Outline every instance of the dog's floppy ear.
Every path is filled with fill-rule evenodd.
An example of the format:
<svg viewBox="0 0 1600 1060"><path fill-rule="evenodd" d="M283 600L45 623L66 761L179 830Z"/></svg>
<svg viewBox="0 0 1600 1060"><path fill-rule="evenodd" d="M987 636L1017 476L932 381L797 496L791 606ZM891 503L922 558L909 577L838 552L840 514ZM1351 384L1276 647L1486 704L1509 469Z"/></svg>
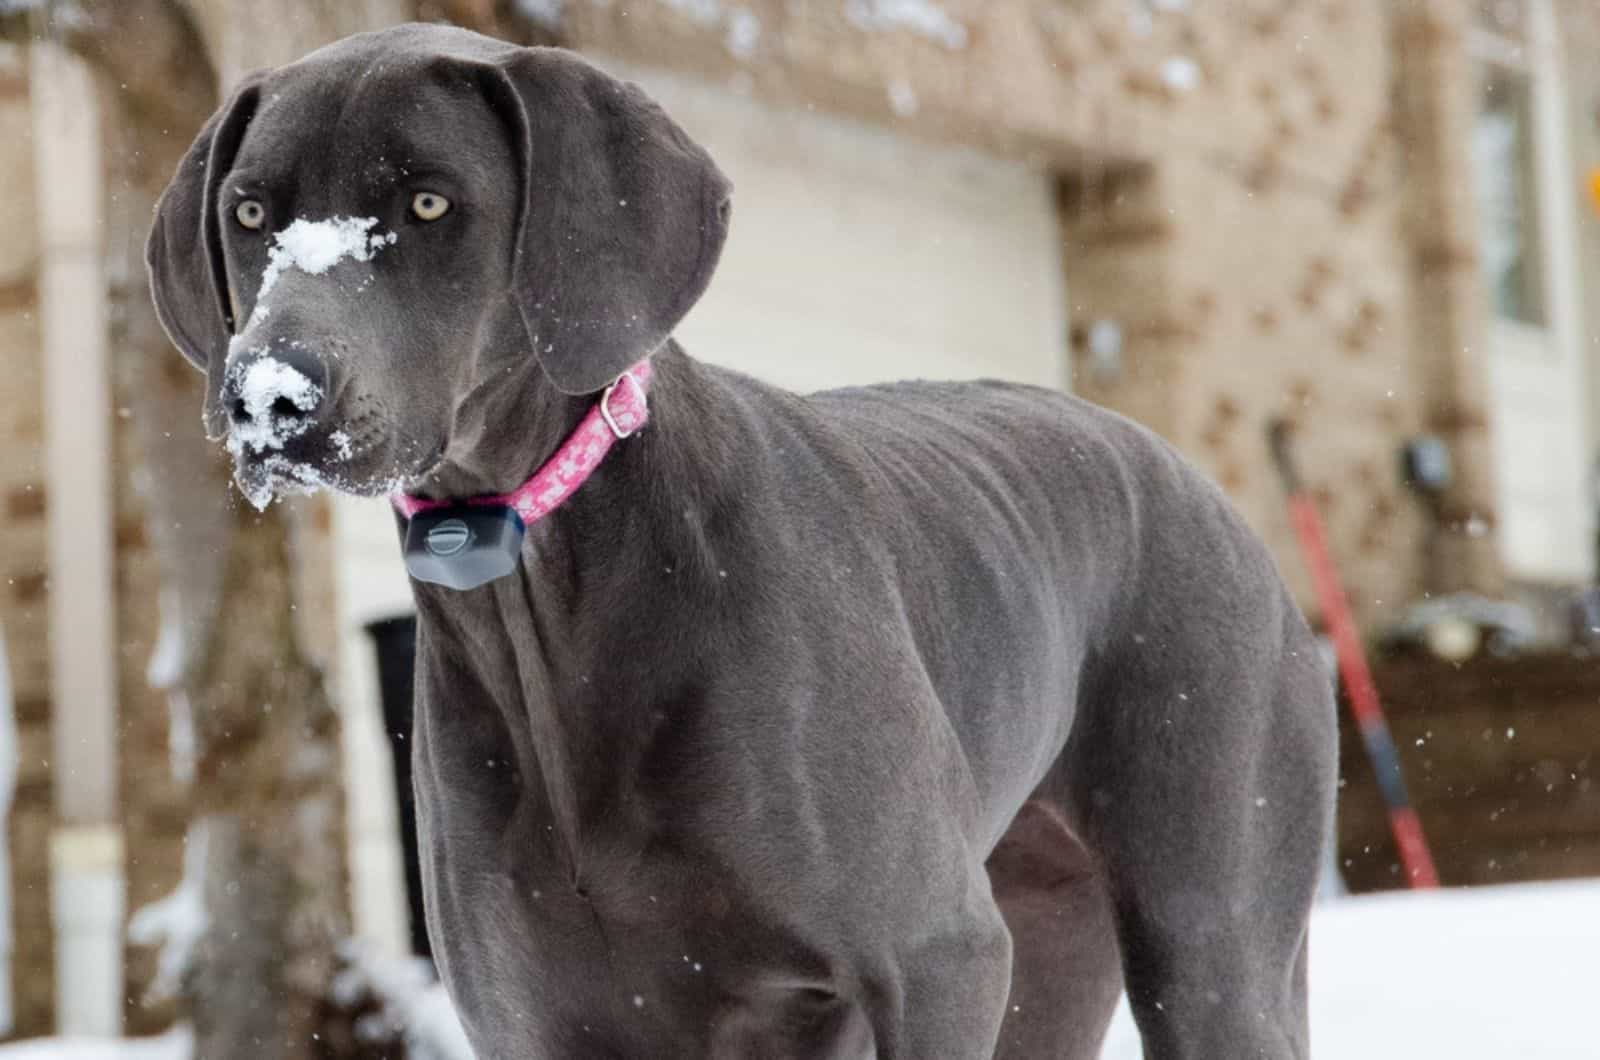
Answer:
<svg viewBox="0 0 1600 1060"><path fill-rule="evenodd" d="M512 291L545 374L559 390L573 395L594 392L661 346L707 287L727 234L731 185L715 164L639 87L614 79L573 54L555 48L527 48L501 61L500 107L507 112L519 155L521 190Z"/></svg>
<svg viewBox="0 0 1600 1060"><path fill-rule="evenodd" d="M219 369L235 325L222 254L221 235L216 207L218 185L229 170L258 102L259 73L247 79L228 103L208 119L161 196L146 247L146 259L157 316L174 345L197 367Z"/></svg>

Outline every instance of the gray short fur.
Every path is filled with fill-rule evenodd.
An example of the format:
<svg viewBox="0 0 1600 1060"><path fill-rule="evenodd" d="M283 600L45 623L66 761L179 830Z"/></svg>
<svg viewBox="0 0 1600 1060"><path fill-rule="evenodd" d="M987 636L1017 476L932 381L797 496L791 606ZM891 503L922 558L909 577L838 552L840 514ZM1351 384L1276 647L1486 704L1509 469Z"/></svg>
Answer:
<svg viewBox="0 0 1600 1060"><path fill-rule="evenodd" d="M560 511L529 529L519 574L466 593L421 584L415 763L430 926L442 973L482 1058L1024 1058L1093 1057L1124 975L1149 1057L1305 1057L1307 914L1331 815L1336 738L1327 674L1266 550L1213 486L1149 431L1074 398L1018 385L911 383L797 396L689 359L668 337L709 280L727 227L729 186L710 159L642 94L560 50L517 48L454 29L413 25L352 38L250 80L207 126L163 199L148 251L156 302L175 343L210 376L206 423L215 437L261 415L293 422L282 450L239 455L241 480L319 482L374 495L401 478L425 496L510 490L542 461L618 371L654 350L653 418ZM367 262L281 276L266 313L250 320L269 235L296 218L374 217L398 239ZM243 408L236 382L250 359L270 354L318 381L315 407ZM417 189L448 196L451 212L429 223L408 212ZM260 232L235 221L241 198L264 204Z"/></svg>

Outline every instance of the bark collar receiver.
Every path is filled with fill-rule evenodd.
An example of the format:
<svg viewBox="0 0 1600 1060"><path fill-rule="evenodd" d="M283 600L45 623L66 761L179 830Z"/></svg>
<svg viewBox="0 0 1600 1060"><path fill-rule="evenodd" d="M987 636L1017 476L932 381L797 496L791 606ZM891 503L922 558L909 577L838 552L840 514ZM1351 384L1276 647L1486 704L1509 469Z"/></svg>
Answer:
<svg viewBox="0 0 1600 1060"><path fill-rule="evenodd" d="M627 438L643 427L648 417L646 393L651 374L651 364L645 360L623 374L604 390L599 400L550 459L514 492L455 500L430 500L399 492L391 496L393 507L408 520L402 546L408 571L414 579L460 590L472 589L513 572L518 565L525 528L555 509L580 487L617 441Z"/></svg>

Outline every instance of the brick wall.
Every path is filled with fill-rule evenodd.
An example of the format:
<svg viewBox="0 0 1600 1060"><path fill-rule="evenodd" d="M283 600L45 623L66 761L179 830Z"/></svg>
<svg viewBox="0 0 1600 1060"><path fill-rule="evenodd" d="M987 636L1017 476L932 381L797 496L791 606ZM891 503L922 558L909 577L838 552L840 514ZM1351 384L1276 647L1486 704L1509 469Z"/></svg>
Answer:
<svg viewBox="0 0 1600 1060"><path fill-rule="evenodd" d="M1494 587L1499 578L1481 365L1460 361L1483 319L1471 253L1427 287L1429 236L1462 228L1460 168L1449 161L1471 103L1458 35L1470 6L1449 0L1234 0L1160 5L1127 0L940 0L945 22L919 28L872 25L843 4L753 0L739 5L568 3L557 33L574 47L685 70L775 102L855 113L917 136L956 140L1029 161L1061 176L1067 293L1077 346L1074 389L1153 425L1220 481L1271 545L1303 604L1312 604L1263 439L1267 419L1284 414L1297 424L1304 470L1322 502L1359 618L1379 621L1425 588ZM1450 501L1454 533L1442 542L1400 480L1397 450L1404 439L1425 430L1445 434L1458 448L1464 487ZM1114 322L1125 343L1117 369L1090 363L1090 325ZM1397 88L1432 89L1432 108L1397 110ZM1416 139L1444 149L1408 163L1400 144ZM1402 39L1429 44L1427 54L1400 54ZM1448 563L1427 563L1453 540Z"/></svg>
<svg viewBox="0 0 1600 1060"><path fill-rule="evenodd" d="M8 234L0 243L0 451L0 542L0 621L4 624L16 702L20 765L16 797L9 826L13 903L10 931L14 940L13 983L17 1034L38 1034L48 1029L52 1012L48 847L53 812L50 781L49 670L44 478L40 345L36 282L39 253L35 221L31 115L25 52L0 43L0 142L9 146L0 155L0 227Z"/></svg>
<svg viewBox="0 0 1600 1060"><path fill-rule="evenodd" d="M1422 590L1424 513L1400 482L1397 448L1420 429L1424 414L1412 347L1412 297L1400 224L1403 201L1390 96L1393 65L1389 21L1379 3L1299 4L1296 13L1227 23L1227 6L1196 5L1195 15L1101 45L1097 63L1123 69L1124 92L1150 94L1175 115L1190 115L1186 130L1157 148L1136 144L1133 162L1080 166L1063 180L1066 279L1073 321L1074 379L1077 392L1141 419L1171 439L1218 481L1269 543L1303 605L1312 603L1264 436L1269 420L1285 416L1296 428L1298 462L1323 511L1355 608L1367 620L1389 613ZM1173 56L1197 55L1194 87L1174 89Z"/></svg>

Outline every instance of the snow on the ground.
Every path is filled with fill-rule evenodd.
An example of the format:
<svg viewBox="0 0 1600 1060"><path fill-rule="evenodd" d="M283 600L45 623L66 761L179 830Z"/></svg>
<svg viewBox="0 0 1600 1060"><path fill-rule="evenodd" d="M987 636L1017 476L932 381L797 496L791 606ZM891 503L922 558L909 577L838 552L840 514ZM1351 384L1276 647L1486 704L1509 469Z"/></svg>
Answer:
<svg viewBox="0 0 1600 1060"><path fill-rule="evenodd" d="M0 1047L0 1060L189 1060L192 1052L192 1035L187 1027L180 1026L158 1037L118 1041L108 1041L84 1039L45 1039L23 1042Z"/></svg>
<svg viewBox="0 0 1600 1060"><path fill-rule="evenodd" d="M448 996L425 960L414 958L387 958L354 942L344 949L346 968L333 983L333 1001L353 1005L367 999L376 999L379 1010L371 1015L373 1038L388 1039L396 1029L405 1042L407 1060L474 1060L473 1053ZM191 1029L180 1025L161 1037L117 1041L74 1039L37 1039L0 1047L0 1060L194 1060Z"/></svg>
<svg viewBox="0 0 1600 1060"><path fill-rule="evenodd" d="M1375 1058L1478 1060L1575 1060L1598 1055L1592 1017L1597 982L1593 955L1600 950L1600 880L1447 890L1425 894L1402 892L1346 898L1319 905L1313 919L1310 968L1312 1045L1316 1060L1369 1060ZM1113 1024L1101 1060L1133 1060L1142 1054L1125 1004Z"/></svg>
<svg viewBox="0 0 1600 1060"><path fill-rule="evenodd" d="M1370 1060L1376 1058L1479 1060L1574 1060L1596 1056L1592 1019L1595 985L1593 954L1600 950L1600 880L1352 897L1321 904L1314 915L1311 968L1311 1012L1314 1055L1320 1060ZM389 1014L404 1018L417 1057L470 1060L471 1054L441 988L405 964L363 958L355 975L389 1001ZM0 1047L0 1060L190 1060L188 1031L181 1028L159 1038L122 1042L43 1040ZM1114 1022L1101 1060L1135 1060L1141 1053L1125 1004Z"/></svg>

